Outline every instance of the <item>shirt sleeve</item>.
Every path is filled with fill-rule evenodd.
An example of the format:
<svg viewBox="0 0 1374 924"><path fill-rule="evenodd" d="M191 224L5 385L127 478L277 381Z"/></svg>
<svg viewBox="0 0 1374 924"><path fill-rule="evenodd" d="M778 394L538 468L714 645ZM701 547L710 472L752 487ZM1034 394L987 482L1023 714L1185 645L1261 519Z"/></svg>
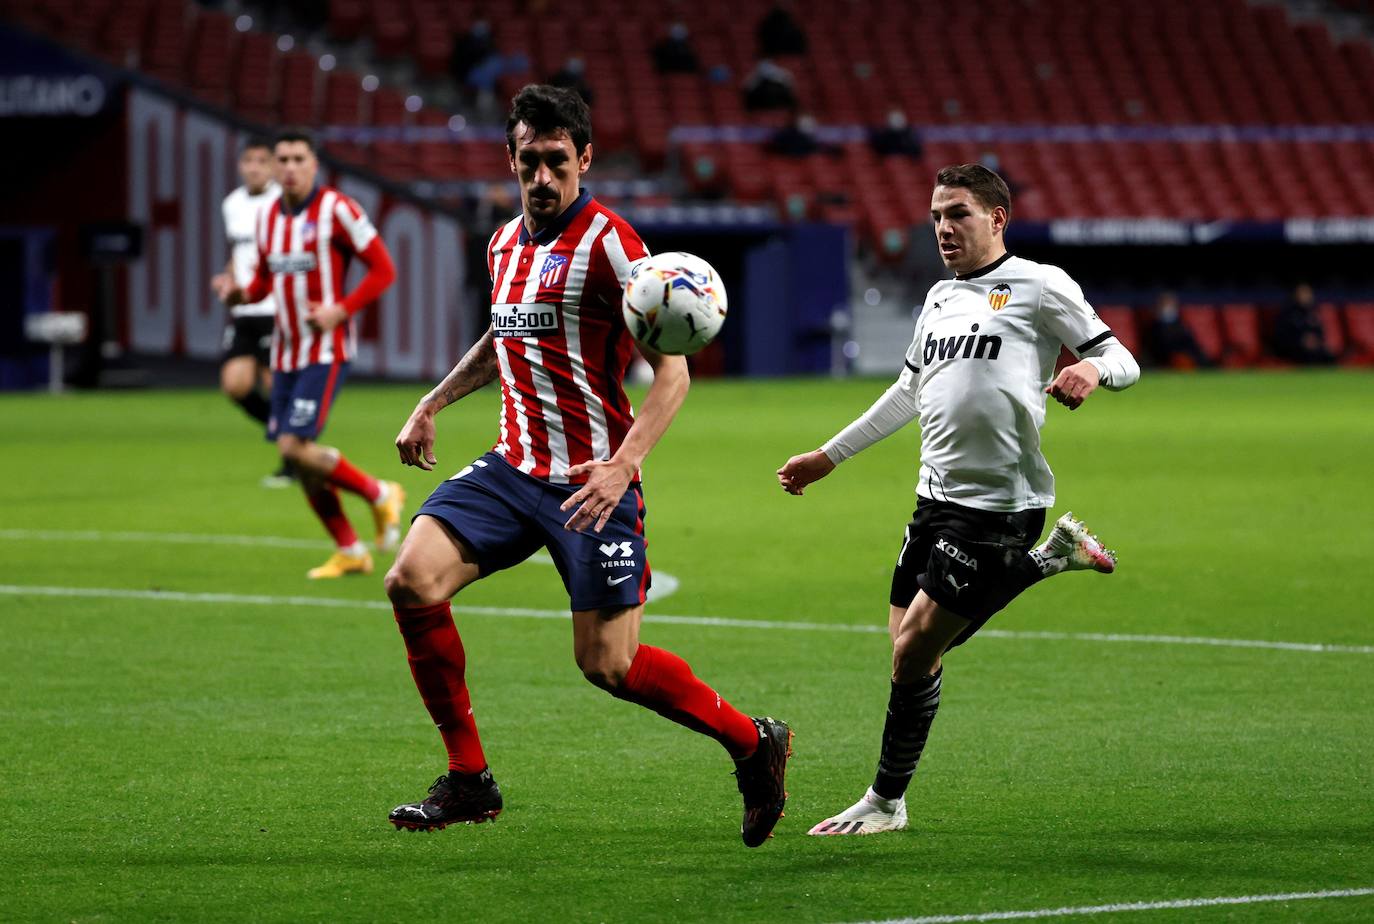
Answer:
<svg viewBox="0 0 1374 924"><path fill-rule="evenodd" d="M340 193L334 205L335 219L342 230L349 246L354 253L362 255L377 237L377 231L366 214L354 200Z"/></svg>
<svg viewBox="0 0 1374 924"><path fill-rule="evenodd" d="M1102 385L1112 390L1124 389L1138 380L1140 372L1137 362L1087 302L1079 285L1066 273L1056 267L1048 267L1041 299L1041 319L1046 329L1077 356L1087 360L1098 370Z"/></svg>
<svg viewBox="0 0 1374 924"><path fill-rule="evenodd" d="M631 264L649 255L648 250L637 234L626 224L611 227L603 236L601 249L619 286L623 288L628 283L629 271Z"/></svg>
<svg viewBox="0 0 1374 924"><path fill-rule="evenodd" d="M822 450L832 463L839 464L899 430L918 416L919 376L907 366L897 380L859 417L823 445Z"/></svg>
<svg viewBox="0 0 1374 924"><path fill-rule="evenodd" d="M919 416L919 404L921 348L921 324L918 320L912 342L904 359L904 367L897 380L858 418L824 444L822 449L833 464L838 464L896 432Z"/></svg>

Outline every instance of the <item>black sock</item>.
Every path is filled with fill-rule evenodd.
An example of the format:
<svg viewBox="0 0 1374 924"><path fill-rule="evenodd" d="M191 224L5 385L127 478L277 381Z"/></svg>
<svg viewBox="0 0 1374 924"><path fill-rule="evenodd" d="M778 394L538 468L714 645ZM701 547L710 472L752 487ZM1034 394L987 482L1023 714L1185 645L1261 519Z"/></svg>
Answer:
<svg viewBox="0 0 1374 924"><path fill-rule="evenodd" d="M251 417L264 424L268 421L270 414L270 404L268 400L255 390L240 398L234 399L237 404Z"/></svg>
<svg viewBox="0 0 1374 924"><path fill-rule="evenodd" d="M879 763L872 789L885 800L902 797L909 784L925 745L931 725L939 706L942 669L911 684L892 683Z"/></svg>

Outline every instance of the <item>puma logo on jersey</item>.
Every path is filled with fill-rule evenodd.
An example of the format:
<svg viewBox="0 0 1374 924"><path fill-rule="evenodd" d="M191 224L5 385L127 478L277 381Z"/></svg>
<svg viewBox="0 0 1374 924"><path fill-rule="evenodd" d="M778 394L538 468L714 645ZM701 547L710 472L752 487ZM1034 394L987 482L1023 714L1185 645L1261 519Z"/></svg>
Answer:
<svg viewBox="0 0 1374 924"><path fill-rule="evenodd" d="M936 541L935 548L949 557L968 567L972 570L978 570L978 562L974 559L941 537Z"/></svg>
<svg viewBox="0 0 1374 924"><path fill-rule="evenodd" d="M976 335L980 325L975 323L971 327L971 332L965 335L937 338L928 333L923 350L924 365L928 366L937 360L958 359L981 359L996 360L1000 352L1002 337L998 335Z"/></svg>
<svg viewBox="0 0 1374 924"><path fill-rule="evenodd" d="M960 585L951 574L946 574L946 580L953 588L955 594L957 595L961 590L966 588L970 584L966 583Z"/></svg>

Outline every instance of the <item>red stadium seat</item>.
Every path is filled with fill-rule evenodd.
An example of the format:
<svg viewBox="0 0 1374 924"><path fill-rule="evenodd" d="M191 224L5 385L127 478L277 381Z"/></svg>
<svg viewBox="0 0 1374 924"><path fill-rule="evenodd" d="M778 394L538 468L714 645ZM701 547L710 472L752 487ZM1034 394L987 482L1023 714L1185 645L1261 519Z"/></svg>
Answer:
<svg viewBox="0 0 1374 924"><path fill-rule="evenodd" d="M1141 355L1141 343L1137 323L1137 313L1132 307L1119 305L1105 305L1096 308L1098 316L1111 328L1117 340L1139 359Z"/></svg>
<svg viewBox="0 0 1374 924"><path fill-rule="evenodd" d="M1346 338L1342 325L1339 311L1336 305L1331 303L1323 303L1318 308L1318 313L1322 324L1326 348L1336 357L1340 357L1346 352Z"/></svg>
<svg viewBox="0 0 1374 924"><path fill-rule="evenodd" d="M1345 328L1351 351L1346 361L1358 365L1374 365L1374 302L1357 302L1346 305L1344 310Z"/></svg>
<svg viewBox="0 0 1374 924"><path fill-rule="evenodd" d="M1222 362L1228 368L1250 367L1261 363L1265 352L1259 313L1255 305L1247 303L1225 304L1220 310L1220 320L1225 343L1225 349Z"/></svg>
<svg viewBox="0 0 1374 924"><path fill-rule="evenodd" d="M1189 329L1202 352L1212 362L1221 362L1224 351L1224 344L1221 325L1216 308L1211 305L1190 304L1180 307L1180 320Z"/></svg>

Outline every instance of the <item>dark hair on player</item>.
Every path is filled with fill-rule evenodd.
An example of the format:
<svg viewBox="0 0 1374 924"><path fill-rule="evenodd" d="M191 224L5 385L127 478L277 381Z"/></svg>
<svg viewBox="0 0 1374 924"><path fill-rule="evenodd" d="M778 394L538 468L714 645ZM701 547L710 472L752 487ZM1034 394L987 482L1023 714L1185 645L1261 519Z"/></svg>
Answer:
<svg viewBox="0 0 1374 924"><path fill-rule="evenodd" d="M536 135L556 132L561 129L568 133L579 157L591 141L591 125L590 112L584 100L575 90L547 85L531 85L524 86L513 98L506 124L506 134L509 151L514 154L516 144L514 134L515 126L522 121L532 128Z"/></svg>
<svg viewBox="0 0 1374 924"><path fill-rule="evenodd" d="M241 154L253 149L265 149L270 152L273 147L273 143L266 136L259 134L254 134L247 137L240 150Z"/></svg>
<svg viewBox="0 0 1374 924"><path fill-rule="evenodd" d="M960 187L969 189L977 200L989 209L1001 206L1010 216L1011 208L1011 196L1009 188L1001 176L981 164L972 163L946 166L937 173L936 186Z"/></svg>
<svg viewBox="0 0 1374 924"><path fill-rule="evenodd" d="M284 142L303 142L314 153L318 153L318 146L314 134L307 129L298 127L288 127L277 132L273 141L273 147Z"/></svg>

